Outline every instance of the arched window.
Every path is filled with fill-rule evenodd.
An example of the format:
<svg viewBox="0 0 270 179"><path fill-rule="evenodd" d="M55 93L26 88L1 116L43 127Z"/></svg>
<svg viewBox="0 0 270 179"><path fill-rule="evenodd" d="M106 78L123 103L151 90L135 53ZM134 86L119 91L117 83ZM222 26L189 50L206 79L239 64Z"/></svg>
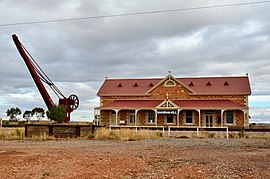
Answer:
<svg viewBox="0 0 270 179"><path fill-rule="evenodd" d="M174 81L170 80L168 80L167 82L166 80L165 86L168 87L172 87L176 85Z"/></svg>

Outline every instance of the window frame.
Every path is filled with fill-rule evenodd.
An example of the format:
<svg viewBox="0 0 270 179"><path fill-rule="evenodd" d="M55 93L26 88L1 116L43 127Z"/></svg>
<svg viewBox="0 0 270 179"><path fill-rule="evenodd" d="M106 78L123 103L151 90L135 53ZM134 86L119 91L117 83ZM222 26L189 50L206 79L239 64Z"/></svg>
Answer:
<svg viewBox="0 0 270 179"><path fill-rule="evenodd" d="M226 111L226 124L229 125L234 125L234 111ZM230 120L232 121L229 121Z"/></svg>
<svg viewBox="0 0 270 179"><path fill-rule="evenodd" d="M186 111L185 122L185 124L186 124L190 125L194 123L193 116L193 111L190 110ZM188 117L191 117L191 122L188 122ZM191 115L188 115L188 113L191 113Z"/></svg>
<svg viewBox="0 0 270 179"><path fill-rule="evenodd" d="M174 124L174 116L171 114L167 114L166 117L166 124ZM168 122L168 117L171 116L172 118L172 122Z"/></svg>
<svg viewBox="0 0 270 179"><path fill-rule="evenodd" d="M147 123L150 124L155 124L155 112L153 111L148 111L147 116ZM152 118L152 122L150 122L150 118Z"/></svg>
<svg viewBox="0 0 270 179"><path fill-rule="evenodd" d="M129 124L133 124L132 125L136 123L135 114L135 112L129 112Z"/></svg>

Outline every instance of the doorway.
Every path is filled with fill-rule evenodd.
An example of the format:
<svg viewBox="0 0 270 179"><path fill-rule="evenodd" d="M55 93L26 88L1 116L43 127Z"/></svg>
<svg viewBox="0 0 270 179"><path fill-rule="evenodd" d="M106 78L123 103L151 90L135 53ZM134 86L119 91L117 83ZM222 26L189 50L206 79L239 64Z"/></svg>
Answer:
<svg viewBox="0 0 270 179"><path fill-rule="evenodd" d="M213 113L206 113L205 116L206 127L213 127L213 120L214 116Z"/></svg>

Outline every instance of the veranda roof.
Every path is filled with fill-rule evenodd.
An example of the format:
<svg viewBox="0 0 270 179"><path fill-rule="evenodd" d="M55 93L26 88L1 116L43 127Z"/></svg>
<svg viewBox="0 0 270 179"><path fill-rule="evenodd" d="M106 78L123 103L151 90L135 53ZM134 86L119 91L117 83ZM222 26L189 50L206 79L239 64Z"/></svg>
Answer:
<svg viewBox="0 0 270 179"><path fill-rule="evenodd" d="M160 104L164 102L164 100L117 100L109 104L95 108L100 110L119 109L148 109L160 109L164 110L172 108L176 109L228 109L242 109L246 106L242 106L235 103L229 100L170 100L177 106L169 107L159 107Z"/></svg>

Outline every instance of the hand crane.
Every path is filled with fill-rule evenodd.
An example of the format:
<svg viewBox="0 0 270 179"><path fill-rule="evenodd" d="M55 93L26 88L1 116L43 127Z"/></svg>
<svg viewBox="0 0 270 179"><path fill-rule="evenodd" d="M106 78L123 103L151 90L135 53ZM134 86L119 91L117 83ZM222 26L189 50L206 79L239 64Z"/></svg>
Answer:
<svg viewBox="0 0 270 179"><path fill-rule="evenodd" d="M66 116L64 122L69 122L70 120L70 113L78 108L79 104L79 98L74 94L70 95L67 99L64 95L43 71L34 59L22 44L19 40L17 36L13 33L12 37L15 44L27 67L39 91L45 103L48 108L52 107L56 106L55 105L43 84L43 82L49 85L56 95L58 96L59 100L59 105L63 105L65 107L66 111Z"/></svg>

